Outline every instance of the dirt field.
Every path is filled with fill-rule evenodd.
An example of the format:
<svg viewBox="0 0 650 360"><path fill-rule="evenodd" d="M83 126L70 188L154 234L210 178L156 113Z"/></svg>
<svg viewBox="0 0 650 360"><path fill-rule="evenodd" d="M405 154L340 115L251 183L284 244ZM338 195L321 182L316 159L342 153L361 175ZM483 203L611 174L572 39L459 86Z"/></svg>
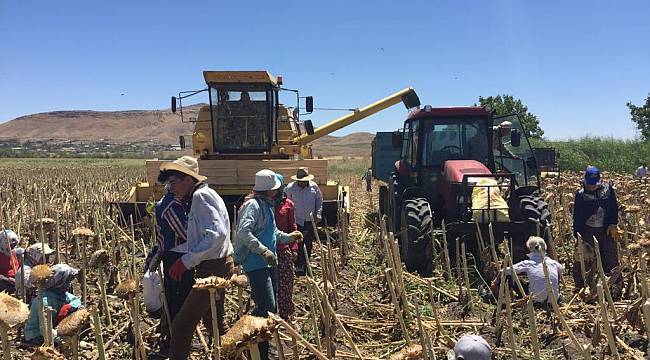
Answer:
<svg viewBox="0 0 650 360"><path fill-rule="evenodd" d="M553 211L553 232L558 260L568 269L561 283L562 300L557 314L551 309L533 309L537 335L531 336L531 322L525 303L513 299L510 313L507 306L498 312L489 295L479 293L491 279L481 279L471 255L467 260L467 275L472 291L462 291L465 282L463 272L453 268L451 276L445 275L443 261L437 261L434 278L424 279L391 266L391 261L398 260L381 239L376 217L378 182L373 183L373 193L366 193L362 176L368 162L363 160L341 160L331 164L331 175L352 188L351 226L346 242L334 242L331 247L314 245L313 280L323 284L323 267L328 269L328 300L313 301L311 294L315 292L308 278L301 278L296 284L297 321L305 341L327 353L325 323L329 323L337 358L355 358L355 346L364 359L385 359L408 344L426 343L440 360L456 339L464 333L482 334L491 345L496 359L517 358L534 359L532 339L538 339L541 359L580 358L575 345L587 346L592 358L613 358L608 346L606 320L611 324L614 345L621 359L644 359L647 343L641 305L648 295L645 264L650 243L647 231L650 218L650 185L619 175L605 173L604 178L614 182L622 205L621 226L626 232L620 247L623 269L609 280L614 307L600 306L594 289L575 294L571 272L574 243L570 228L572 193L579 188L577 174L568 174L557 184L554 179L545 184L545 196ZM128 307L113 292L119 281L129 278L130 269L135 265L137 277L141 276L144 256L151 245L151 233L135 229L133 239L130 228L118 228L106 209L106 201L124 198L131 184L145 176L139 161L118 162L68 161L4 161L0 163L5 170L0 177L0 223L9 228L18 229L24 246L37 241L41 235L35 219L50 217L58 222L58 233L53 230L49 242L59 249L58 259L83 269L83 242L71 235L73 229L82 226L92 229L99 235L87 241L86 254L88 258L96 249L107 249L113 263L105 270L110 324L103 308L98 283L98 269L87 266L87 307L98 308L102 316L102 334L107 359L133 359L134 337ZM146 316L140 293L139 326L148 349L155 349L157 344L156 321ZM81 333L81 359L97 359L95 332L89 328ZM290 359L294 347L302 358L315 358L301 341L293 346L288 332L281 327L284 355ZM11 330L9 334L13 358L22 359L35 350L21 342L20 331ZM228 325L235 323L239 293L233 289L227 292ZM206 349L193 352L193 359L210 358ZM330 303L344 329L339 326L327 309ZM255 305L248 301L248 291L244 291L243 297L246 310ZM74 284L75 295L82 295L82 280ZM321 306L329 316L321 316ZM430 279L433 298L428 289Z"/></svg>

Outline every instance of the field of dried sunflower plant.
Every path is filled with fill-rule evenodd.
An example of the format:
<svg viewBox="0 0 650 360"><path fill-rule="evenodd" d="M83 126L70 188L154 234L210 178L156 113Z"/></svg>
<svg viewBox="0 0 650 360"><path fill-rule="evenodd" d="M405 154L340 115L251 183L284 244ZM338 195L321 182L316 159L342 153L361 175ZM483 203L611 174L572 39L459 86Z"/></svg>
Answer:
<svg viewBox="0 0 650 360"><path fill-rule="evenodd" d="M365 161L353 166L348 163L333 164L332 176L351 186L352 204L349 231L334 228L319 232L320 241L310 262L311 276L297 279L295 291L297 330L278 319L263 323L236 321L252 307L244 281L212 282L199 285L208 289L227 285L227 322L237 334L230 333L221 338L220 356L230 356L263 337L274 339L274 355L279 358L445 359L455 340L464 333L479 333L489 341L496 359L566 358L570 359L599 358L643 359L647 348L646 319L650 316L650 305L644 306L648 295L646 266L650 239L650 184L615 174L604 174L605 179L614 182L621 204L621 228L626 231L620 247L622 266L611 277L600 280L597 269L590 287L575 292L570 274L576 243L571 230L571 210L574 192L579 188L579 175L570 173L546 183L544 195L553 212L554 254L567 270L561 284L562 302L546 309L530 308L526 299L507 299L513 294L504 291L498 304L485 290L492 279L483 279L477 270L471 253L453 265L446 266L443 244L454 240L436 238L438 259L433 278L423 278L408 273L403 269L393 237L384 231L376 213L378 183L373 184L373 193L366 192L362 171ZM73 287L89 311L80 315L65 333L63 345L56 350L68 358L97 359L140 359L157 346L157 320L150 319L144 310L139 282L143 272L144 257L151 245L152 234L147 226L120 227L117 215L108 211L107 202L124 198L132 184L144 178L144 168L139 161L50 161L30 162L13 161L4 163L0 183L0 224L19 232L23 246L45 239L56 251L54 261L68 263L83 270ZM11 356L16 359L28 357L39 351L22 343L20 327L12 324L8 334ZM192 359L207 359L215 355L204 324L198 328L204 349L192 351ZM494 267L508 266L507 257L498 257ZM41 349L46 358L57 358L52 349ZM495 251L505 253L502 244Z"/></svg>

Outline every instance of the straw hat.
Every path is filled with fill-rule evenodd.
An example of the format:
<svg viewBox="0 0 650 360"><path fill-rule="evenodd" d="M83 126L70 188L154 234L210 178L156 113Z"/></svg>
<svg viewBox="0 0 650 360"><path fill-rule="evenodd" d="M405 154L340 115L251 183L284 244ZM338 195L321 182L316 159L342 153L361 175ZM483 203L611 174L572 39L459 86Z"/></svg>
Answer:
<svg viewBox="0 0 650 360"><path fill-rule="evenodd" d="M309 181L314 179L314 175L309 174L309 169L306 167L300 167L297 171L296 175L292 176L291 178L296 181Z"/></svg>
<svg viewBox="0 0 650 360"><path fill-rule="evenodd" d="M205 181L208 178L199 174L199 170L198 163L196 159L190 156L184 156L172 162L165 162L160 165L160 171L165 171L172 170L177 171L192 177L199 182Z"/></svg>
<svg viewBox="0 0 650 360"><path fill-rule="evenodd" d="M253 190L256 191L264 191L275 190L281 187L281 183L276 177L274 172L267 169L258 171L255 175L255 182Z"/></svg>

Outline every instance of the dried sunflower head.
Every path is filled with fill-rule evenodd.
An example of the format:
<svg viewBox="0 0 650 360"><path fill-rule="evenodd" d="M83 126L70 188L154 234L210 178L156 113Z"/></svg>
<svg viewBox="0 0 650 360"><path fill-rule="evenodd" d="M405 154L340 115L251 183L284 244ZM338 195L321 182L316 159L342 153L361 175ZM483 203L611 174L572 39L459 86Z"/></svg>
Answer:
<svg viewBox="0 0 650 360"><path fill-rule="evenodd" d="M228 287L230 283L229 281L221 277L215 276L212 276L204 278L197 278L193 287L197 289L224 289Z"/></svg>
<svg viewBox="0 0 650 360"><path fill-rule="evenodd" d="M90 318L90 312L86 309L80 309L65 318L56 326L57 334L60 336L72 336L76 334L82 330L89 322Z"/></svg>
<svg viewBox="0 0 650 360"><path fill-rule="evenodd" d="M639 247L640 246L648 250L650 249L650 237L646 237L648 236L645 234L643 235L645 236L638 240Z"/></svg>
<svg viewBox="0 0 650 360"><path fill-rule="evenodd" d="M30 358L32 360L65 360L65 357L58 352L58 351L51 347L41 346L34 351Z"/></svg>
<svg viewBox="0 0 650 360"><path fill-rule="evenodd" d="M641 207L637 205L624 205L623 207L623 211L626 213L632 213L630 214L637 213L641 210Z"/></svg>
<svg viewBox="0 0 650 360"><path fill-rule="evenodd" d="M257 317L249 315L245 315L237 321L221 339L222 344L222 348L226 354L236 353L237 351L250 345L256 344L260 342L267 341L272 337L274 331L276 330L277 324L273 319L269 318Z"/></svg>
<svg viewBox="0 0 650 360"><path fill-rule="evenodd" d="M79 228L75 228L72 232L73 235L85 236L86 237L91 237L95 236L95 233L91 230L87 228L83 227L77 227Z"/></svg>
<svg viewBox="0 0 650 360"><path fill-rule="evenodd" d="M90 260L89 265L92 267L100 267L105 265L109 263L109 254L107 250L98 250L93 253Z"/></svg>
<svg viewBox="0 0 650 360"><path fill-rule="evenodd" d="M0 325L6 328L12 328L21 325L26 322L29 315L29 307L23 302L4 292L0 292Z"/></svg>
<svg viewBox="0 0 650 360"><path fill-rule="evenodd" d="M30 278L31 283L38 287L42 288L46 287L48 280L52 277L53 273L52 269L46 264L40 264L31 269Z"/></svg>
<svg viewBox="0 0 650 360"><path fill-rule="evenodd" d="M391 355L390 360L416 360L423 359L423 349L421 345L417 344L413 344L401 350L392 356Z"/></svg>
<svg viewBox="0 0 650 360"><path fill-rule="evenodd" d="M238 287L244 288L248 287L249 281L248 283L248 278L246 275L242 274L240 275L233 275L230 280L231 283Z"/></svg>
<svg viewBox="0 0 650 360"><path fill-rule="evenodd" d="M54 219L46 217L42 218L36 219L34 225L37 226L41 226L41 225L46 227L54 225L56 222Z"/></svg>
<svg viewBox="0 0 650 360"><path fill-rule="evenodd" d="M129 299L129 297L135 295L137 290L136 284L134 280L127 280L119 283L115 289L115 292L117 296L123 299Z"/></svg>

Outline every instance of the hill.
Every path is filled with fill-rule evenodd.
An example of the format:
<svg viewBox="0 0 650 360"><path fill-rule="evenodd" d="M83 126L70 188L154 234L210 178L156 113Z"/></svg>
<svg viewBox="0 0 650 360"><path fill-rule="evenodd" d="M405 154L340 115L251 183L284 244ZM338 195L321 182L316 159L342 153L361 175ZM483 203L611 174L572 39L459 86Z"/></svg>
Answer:
<svg viewBox="0 0 650 360"><path fill-rule="evenodd" d="M16 139L20 141L31 140L78 140L92 142L107 140L116 143L150 142L167 145L172 144L178 144L178 135L191 133L192 124L180 122L180 115L174 114L169 110L96 111L79 110L60 111L41 113L19 117L0 125L0 138L9 139ZM184 115L195 116L198 112L199 106L184 107Z"/></svg>
<svg viewBox="0 0 650 360"><path fill-rule="evenodd" d="M0 140L14 139L21 142L28 141L82 141L92 143L102 142L106 141L117 144L147 143L163 145L172 145L178 143L178 136L182 134L192 134L193 123L181 123L179 113L173 114L170 109L162 110L97 111L85 110L55 111L22 116L0 124ZM367 133L354 133L341 137L327 136L316 141L313 146L315 155L320 156L370 156L370 143L374 135ZM195 118L202 104L198 104L183 108L185 119Z"/></svg>

